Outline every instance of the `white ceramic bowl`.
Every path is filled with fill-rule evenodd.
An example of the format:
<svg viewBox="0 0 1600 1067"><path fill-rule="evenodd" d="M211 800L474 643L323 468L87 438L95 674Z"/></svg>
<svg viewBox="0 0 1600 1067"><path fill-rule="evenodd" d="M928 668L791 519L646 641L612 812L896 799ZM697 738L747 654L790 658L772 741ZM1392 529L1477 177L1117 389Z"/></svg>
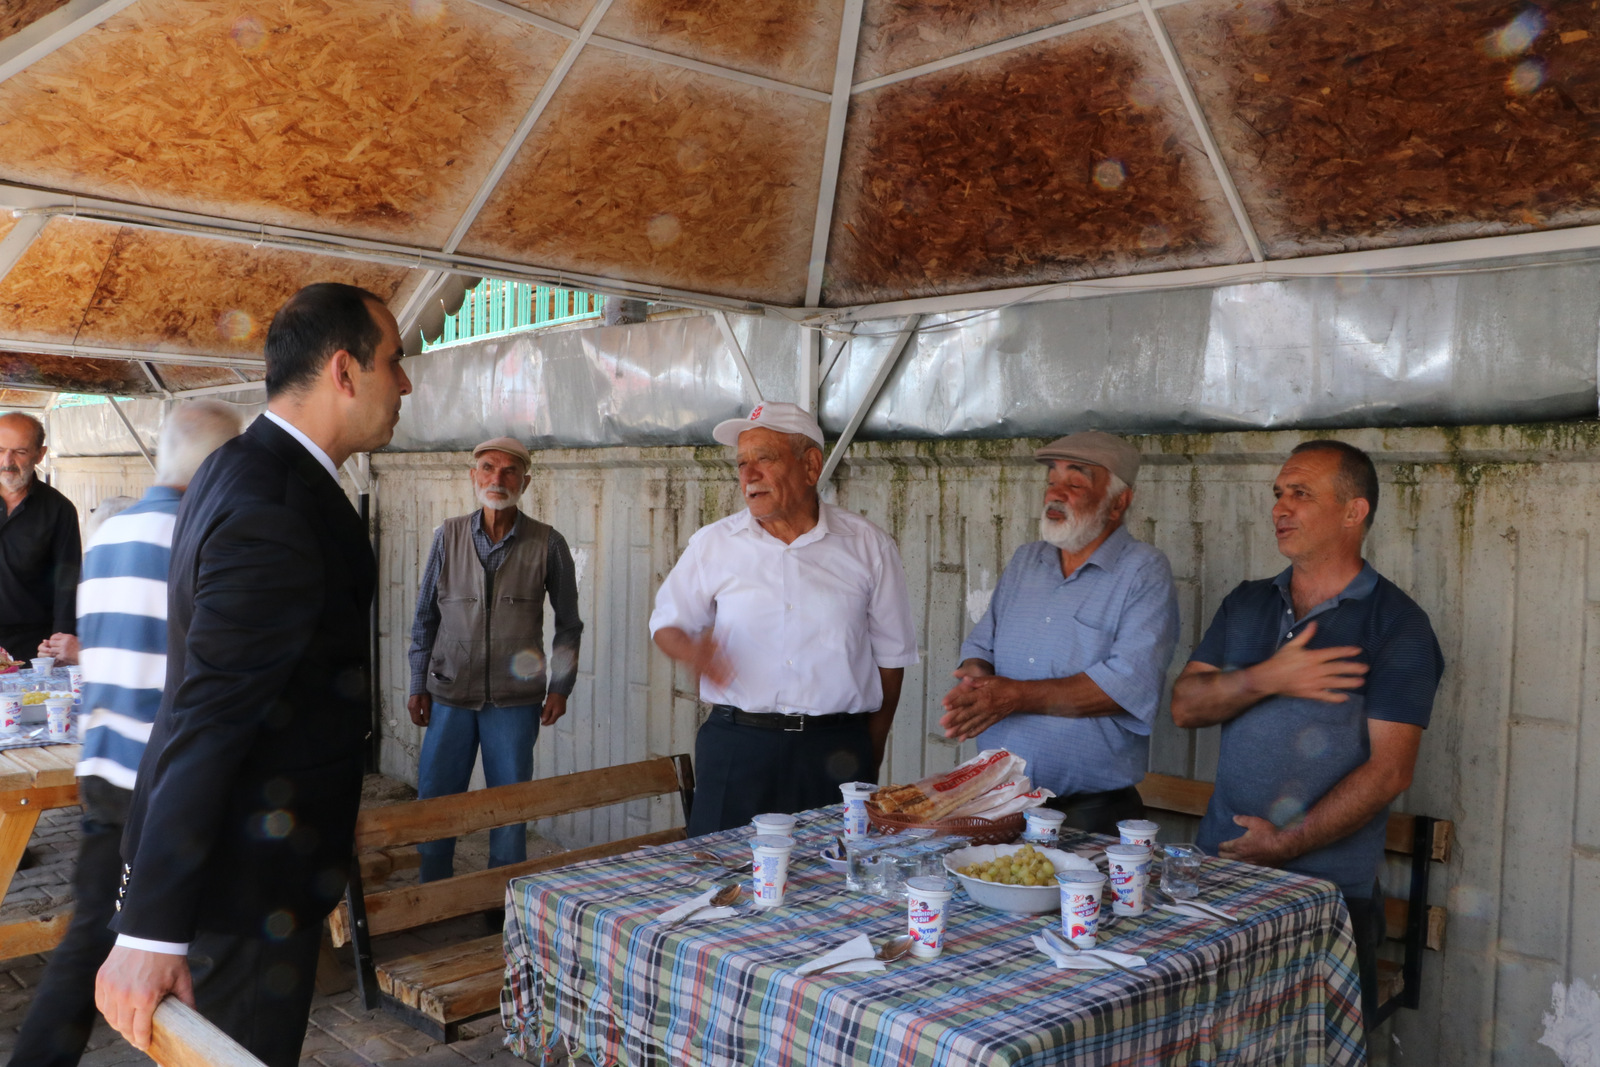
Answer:
<svg viewBox="0 0 1600 1067"><path fill-rule="evenodd" d="M819 853L820 857L827 866L836 873L845 874L848 870L848 861L846 857L835 855L836 845L831 844Z"/></svg>
<svg viewBox="0 0 1600 1067"><path fill-rule="evenodd" d="M1026 914L1039 914L1058 911L1060 907L1060 893L1058 885L1036 886L1015 886L985 881L959 873L958 868L977 862L988 862L1000 856L1007 856L1020 851L1024 843L1005 845L981 845L955 851L945 857L946 870L962 882L969 896L979 904L1004 912ZM1092 862L1066 851L1035 846L1035 850L1049 858L1057 873L1073 869L1098 870Z"/></svg>

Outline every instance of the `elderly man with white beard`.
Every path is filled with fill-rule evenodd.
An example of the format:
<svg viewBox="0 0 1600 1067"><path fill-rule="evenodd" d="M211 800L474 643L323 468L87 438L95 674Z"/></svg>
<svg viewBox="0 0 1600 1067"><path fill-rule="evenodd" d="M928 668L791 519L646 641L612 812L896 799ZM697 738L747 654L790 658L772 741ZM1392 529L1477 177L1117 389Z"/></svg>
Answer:
<svg viewBox="0 0 1600 1067"><path fill-rule="evenodd" d="M408 708L413 723L426 728L419 762L418 793L421 799L466 791L479 749L489 787L531 780L533 747L541 725L549 727L563 716L575 682L582 626L577 607L577 579L569 548L559 531L522 513L516 505L531 481L529 451L517 440L503 436L475 446L470 473L479 511L446 520L436 532L419 591L410 652L411 681ZM524 823L490 831L490 868L520 862L527 858ZM421 882L452 876L455 839L419 844ZM555 631L547 664L542 631L546 596L554 612Z"/></svg>
<svg viewBox="0 0 1600 1067"><path fill-rule="evenodd" d="M76 591L80 572L81 552L77 511L68 499L36 476L35 469L47 453L44 425L29 415L14 412L0 415L0 501L5 511L0 517L0 643L14 659L25 660L41 653L34 651L53 633L76 634Z"/></svg>
<svg viewBox="0 0 1600 1067"><path fill-rule="evenodd" d="M1139 452L1120 437L1089 430L1063 437L1036 451L1036 460L1049 466L1039 540L1020 547L1004 571L986 611L963 644L956 684L944 698L941 723L948 738L977 740L980 749L1004 748L1026 759L1031 780L1057 794L1049 805L1065 813L1068 827L1114 835L1118 820L1142 818L1142 804L1135 786L1147 771L1149 732L1157 714L1179 627L1176 593L1169 562L1160 550L1134 539L1123 526L1140 463Z"/></svg>

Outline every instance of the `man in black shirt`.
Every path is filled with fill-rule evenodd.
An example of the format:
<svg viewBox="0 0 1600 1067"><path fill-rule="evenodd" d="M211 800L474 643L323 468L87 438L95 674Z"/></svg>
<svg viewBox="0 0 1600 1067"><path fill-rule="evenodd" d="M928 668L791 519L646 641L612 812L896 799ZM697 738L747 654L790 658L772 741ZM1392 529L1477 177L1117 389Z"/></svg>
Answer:
<svg viewBox="0 0 1600 1067"><path fill-rule="evenodd" d="M54 633L76 634L76 592L81 566L81 546L76 508L65 496L36 478L34 470L46 453L44 426L37 420L19 412L0 416L0 499L5 511L0 523L0 644L17 661L35 657L40 644Z"/></svg>

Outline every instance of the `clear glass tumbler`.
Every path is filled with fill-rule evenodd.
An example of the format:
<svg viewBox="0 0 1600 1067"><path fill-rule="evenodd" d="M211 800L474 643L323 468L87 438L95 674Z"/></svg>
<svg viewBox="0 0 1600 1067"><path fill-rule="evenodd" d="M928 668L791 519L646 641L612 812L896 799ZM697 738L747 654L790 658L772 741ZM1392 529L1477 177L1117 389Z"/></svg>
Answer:
<svg viewBox="0 0 1600 1067"><path fill-rule="evenodd" d="M1199 895L1199 877L1204 854L1198 847L1192 844L1173 844L1164 846L1161 885L1163 890L1174 899L1182 900L1193 899Z"/></svg>
<svg viewBox="0 0 1600 1067"><path fill-rule="evenodd" d="M920 864L920 851L914 847L892 847L878 852L876 866L880 875L879 895L893 899L904 896L906 878L916 877Z"/></svg>
<svg viewBox="0 0 1600 1067"><path fill-rule="evenodd" d="M883 838L864 838L846 839L847 866L846 879L848 887L852 890L875 893L874 883L877 875L875 862L876 854L884 846Z"/></svg>

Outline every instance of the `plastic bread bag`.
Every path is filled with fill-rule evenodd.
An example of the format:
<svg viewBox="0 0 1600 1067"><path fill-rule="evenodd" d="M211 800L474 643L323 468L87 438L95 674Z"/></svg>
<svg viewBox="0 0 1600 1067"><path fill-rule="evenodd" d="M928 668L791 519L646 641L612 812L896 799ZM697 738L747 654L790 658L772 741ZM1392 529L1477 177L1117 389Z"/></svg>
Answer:
<svg viewBox="0 0 1600 1067"><path fill-rule="evenodd" d="M926 821L933 821L944 818L995 786L1022 775L1026 761L1003 749L985 751L947 772L925 778L909 786L894 786L879 790L872 796L881 811Z"/></svg>

